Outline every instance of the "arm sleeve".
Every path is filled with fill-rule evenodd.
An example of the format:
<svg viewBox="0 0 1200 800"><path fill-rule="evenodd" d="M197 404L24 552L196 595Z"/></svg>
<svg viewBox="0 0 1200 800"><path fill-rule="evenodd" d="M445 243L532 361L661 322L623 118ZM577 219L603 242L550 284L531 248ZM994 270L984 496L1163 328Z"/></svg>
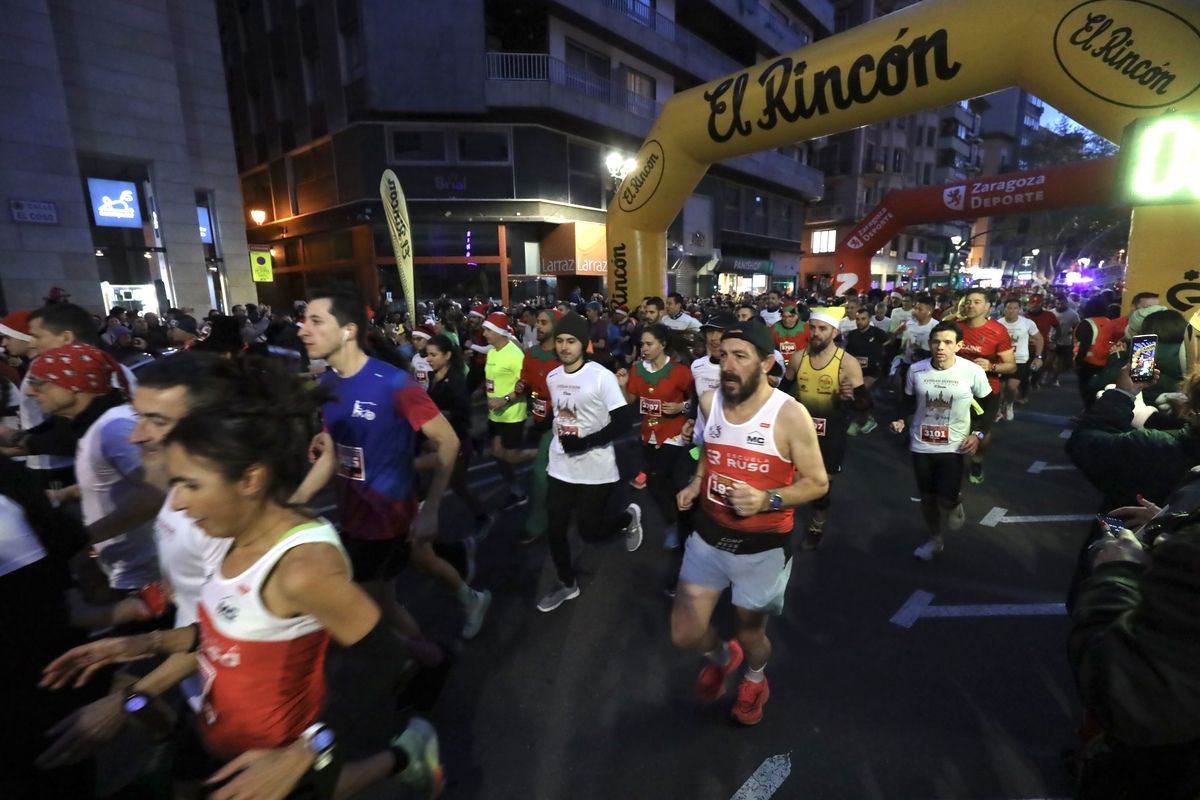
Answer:
<svg viewBox="0 0 1200 800"><path fill-rule="evenodd" d="M134 420L125 418L111 420L101 432L100 441L101 455L114 466L123 477L127 477L141 469L142 465L140 449L130 442L130 436L135 425Z"/></svg>
<svg viewBox="0 0 1200 800"><path fill-rule="evenodd" d="M75 456L78 437L71 428L69 422L64 418L55 416L26 431L19 441L30 455Z"/></svg>
<svg viewBox="0 0 1200 800"><path fill-rule="evenodd" d="M1092 325L1085 320L1077 324L1074 331L1074 335L1079 344L1079 349L1075 360L1077 364L1082 364L1088 351L1090 350L1093 343L1093 334Z"/></svg>

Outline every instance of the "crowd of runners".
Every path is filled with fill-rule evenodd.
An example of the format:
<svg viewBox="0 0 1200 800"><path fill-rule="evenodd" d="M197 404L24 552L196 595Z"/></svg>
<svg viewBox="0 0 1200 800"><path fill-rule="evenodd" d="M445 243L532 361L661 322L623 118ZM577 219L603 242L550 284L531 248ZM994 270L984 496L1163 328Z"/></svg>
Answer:
<svg viewBox="0 0 1200 800"><path fill-rule="evenodd" d="M1169 417L1159 398L1187 394L1187 320L1149 294L1132 297L1126 317L1113 291L1085 297L1051 291L872 292L865 296L647 297L635 308L611 307L599 296L511 309L485 301L422 303L410 319L386 308L370 309L354 291L339 288L315 292L285 313L251 306L201 319L174 308L163 318L116 309L101 319L55 292L44 306L1 318L3 426L0 430L0 599L32 613L4 617L5 644L22 643L0 701L28 724L0 735L16 767L0 778L0 796L89 797L96 749L130 725L142 728L169 749L176 797L346 797L383 780L434 797L443 785L437 734L414 710L429 709L451 664L449 647L428 637L397 591L396 576L411 568L443 587L461 609L463 641L485 630L492 596L474 577L474 549L485 536L503 534L525 548L546 545L549 568L535 609L549 614L587 594L573 564L580 545L662 548L663 590L672 597L670 642L704 661L693 691L698 702L717 702L737 678L730 715L744 726L759 723L770 695L768 619L782 613L792 563L840 533L830 523L831 497L848 452L893 434L906 436L926 536L912 555L934 562L965 523L963 485L985 483L987 452L1004 446L1004 426L1033 392L1053 390L1066 372L1077 372L1082 416L1106 385L1130 394L1125 340L1139 332L1159 335L1159 372L1131 398ZM346 742L358 719L381 708L406 710L406 724L372 741ZM469 481L469 467L490 459L503 478L501 497L479 497ZM723 641L711 619L726 588L736 613L736 635ZM444 529L444 501L466 507L471 530ZM310 509L330 485L337 501L331 522ZM637 472L621 475L616 450L636 444Z"/></svg>

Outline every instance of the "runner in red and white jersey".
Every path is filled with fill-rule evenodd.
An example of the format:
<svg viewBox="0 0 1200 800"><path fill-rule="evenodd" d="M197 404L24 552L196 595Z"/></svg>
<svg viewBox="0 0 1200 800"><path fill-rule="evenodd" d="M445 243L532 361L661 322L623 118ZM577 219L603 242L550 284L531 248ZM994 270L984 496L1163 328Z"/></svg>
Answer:
<svg viewBox="0 0 1200 800"><path fill-rule="evenodd" d="M230 540L230 546L200 588L199 626L93 643L66 653L46 670L51 686L81 673L84 679L103 664L161 654L193 653L193 668L203 679L196 748L181 742L174 764L176 779L208 783L214 797L256 796L268 784L275 796L332 797L338 788L359 787L398 773L400 782L431 796L441 785L435 737L428 723L419 722L371 758L342 767L337 732L350 730L366 701L372 707L393 702L405 676L405 651L366 592L351 580L348 558L333 527L298 510L289 503L303 475L309 427L323 398L277 364L262 362L247 367L222 405L187 414L164 439L174 511L186 514L206 536ZM324 656L331 638L343 648L343 666L353 670L352 696L325 698ZM125 701L124 712L135 717L148 705L147 697L131 694Z"/></svg>
<svg viewBox="0 0 1200 800"><path fill-rule="evenodd" d="M641 358L628 370L621 368L616 375L626 400L637 407L642 417L641 430L643 461L643 469L647 477L647 487L665 521L664 548L679 549L680 537L677 528L676 490L673 478L677 462L686 454L689 443L684 434L688 405L694 394L692 375L687 367L671 359L667 351L670 333L664 324L658 323L645 327L641 336Z"/></svg>
<svg viewBox="0 0 1200 800"><path fill-rule="evenodd" d="M983 369L987 375L991 391L986 400L981 401L985 413L994 418L999 409L1001 381L1000 376L1014 374L1017 369L1014 352L1008 330L997 321L989 319L990 305L986 290L979 288L971 288L964 294L960 309L963 318L959 322L964 337L957 356L971 360ZM972 484L981 484L984 480L983 457L992 437L991 432L971 457L969 479Z"/></svg>
<svg viewBox="0 0 1200 800"><path fill-rule="evenodd" d="M707 393L699 400L705 416L704 450L694 477L676 497L681 512L701 503L691 519L697 531L688 537L672 613L672 641L679 648L705 653L709 661L702 671L695 689L698 699L711 703L723 694L727 677L746 659L748 670L740 685L731 716L741 724L758 724L769 692L764 670L772 648L765 631L769 614L781 614L791 564L793 508L824 496L829 485L811 416L797 401L772 388L765 377L774 364L774 338L764 325L751 323L725 330L721 348L721 390ZM737 615L736 639L723 643L710 621L719 597L730 586Z"/></svg>

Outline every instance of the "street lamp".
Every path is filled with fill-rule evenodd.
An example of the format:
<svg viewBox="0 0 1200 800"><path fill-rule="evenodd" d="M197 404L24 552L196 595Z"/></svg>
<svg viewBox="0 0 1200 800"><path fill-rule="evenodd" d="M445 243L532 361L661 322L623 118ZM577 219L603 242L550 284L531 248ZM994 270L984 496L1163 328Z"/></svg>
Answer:
<svg viewBox="0 0 1200 800"><path fill-rule="evenodd" d="M627 157L616 151L612 151L607 156L605 160L605 165L610 175L616 183L623 181L626 176L636 167L636 159L632 157Z"/></svg>
<svg viewBox="0 0 1200 800"><path fill-rule="evenodd" d="M252 220L256 225L262 225L266 220L267 216L266 211L259 209L251 209L249 213Z"/></svg>

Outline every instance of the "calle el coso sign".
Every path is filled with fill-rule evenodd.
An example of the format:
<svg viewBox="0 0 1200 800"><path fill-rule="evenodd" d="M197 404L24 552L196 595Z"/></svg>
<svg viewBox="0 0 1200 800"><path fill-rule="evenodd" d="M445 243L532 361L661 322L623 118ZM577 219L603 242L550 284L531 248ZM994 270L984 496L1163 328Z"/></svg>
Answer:
<svg viewBox="0 0 1200 800"><path fill-rule="evenodd" d="M1171 114L1136 121L1126 129L1119 157L1116 200L1120 203L1136 206L1193 203L1200 203L1200 114Z"/></svg>

